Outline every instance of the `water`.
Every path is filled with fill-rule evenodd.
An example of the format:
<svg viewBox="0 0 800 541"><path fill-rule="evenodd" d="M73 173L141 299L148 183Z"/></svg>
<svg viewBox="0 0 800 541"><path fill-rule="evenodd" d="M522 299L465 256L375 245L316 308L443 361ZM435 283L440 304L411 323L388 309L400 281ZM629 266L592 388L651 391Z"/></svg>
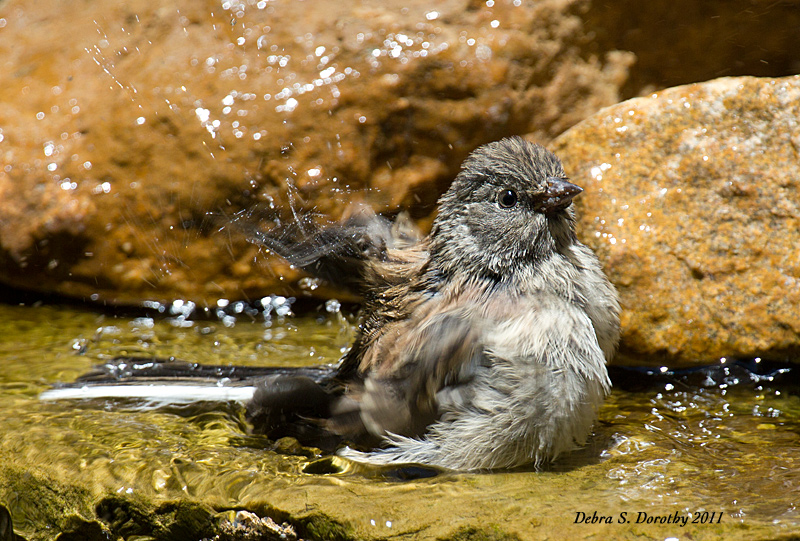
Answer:
<svg viewBox="0 0 800 541"><path fill-rule="evenodd" d="M220 314L173 310L120 316L72 307L0 305L0 334L4 337L0 363L0 502L10 508L17 531L30 539L49 539L78 522L96 522L99 510L113 508L105 520L127 509L128 531L158 539L170 539L169 529L145 528L147 512L137 519L131 508L149 508L155 517L178 504L197 503L205 514L244 508L294 523L308 538L371 539L408 536L415 539L450 538L478 531L502 539L564 538L645 538L742 539L778 537L800 528L795 502L800 498L798 427L800 405L790 373L755 379L741 369L676 376L615 373L616 387L603 408L591 444L540 473L528 468L502 472L462 474L427 470L364 467L285 440L274 442L248 433L241 405L212 403L142 410L135 402L105 401L42 403L36 397L57 381L68 381L116 355L174 356L189 361L217 364L301 366L336 362L352 336L353 318L320 306L295 317L229 306Z"/></svg>

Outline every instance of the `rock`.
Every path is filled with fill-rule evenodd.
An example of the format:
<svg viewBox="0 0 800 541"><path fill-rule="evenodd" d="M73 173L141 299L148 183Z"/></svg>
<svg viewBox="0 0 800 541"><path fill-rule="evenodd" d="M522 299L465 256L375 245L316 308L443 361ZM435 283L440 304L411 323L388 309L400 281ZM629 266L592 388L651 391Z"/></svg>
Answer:
<svg viewBox="0 0 800 541"><path fill-rule="evenodd" d="M596 251L620 292L623 305L621 363L685 365L718 362L722 357L792 359L800 352L800 208L800 76L777 79L727 78L674 88L609 107L564 133L552 145L572 179L587 191L577 200L581 238Z"/></svg>
<svg viewBox="0 0 800 541"><path fill-rule="evenodd" d="M668 3L633 0L619 0L614 2L592 2L584 16L585 26L595 32L589 51L625 50L633 52L638 60L621 92L625 98L641 96L664 88L726 76L759 76L776 77L800 73L800 60L797 47L797 30L800 26L800 2L796 0L783 0L779 2L760 2L752 0L707 0L700 2L689 0L676 0Z"/></svg>
<svg viewBox="0 0 800 541"><path fill-rule="evenodd" d="M622 52L585 53L590 37L579 16L584 0L520 2L396 0L312 3L283 0L106 3L6 0L0 6L0 282L17 287L117 304L185 299L208 305L220 298L258 298L270 293L312 293L297 286L298 273L248 244L236 228L217 231L236 212L256 206L274 206L283 219L291 219L290 208L313 208L336 219L349 202L365 201L385 213L413 206L416 217L427 216L466 154L479 145L511 134L530 133L546 141L600 108L616 102L633 56Z"/></svg>
<svg viewBox="0 0 800 541"><path fill-rule="evenodd" d="M219 528L222 532L210 540L213 541L294 541L298 539L294 528L290 525L285 523L280 526L269 517L262 517L247 511L241 511L235 512L231 511L225 514L234 516L221 520Z"/></svg>
<svg viewBox="0 0 800 541"><path fill-rule="evenodd" d="M24 541L24 538L14 533L12 517L10 513L6 507L0 504L0 541Z"/></svg>

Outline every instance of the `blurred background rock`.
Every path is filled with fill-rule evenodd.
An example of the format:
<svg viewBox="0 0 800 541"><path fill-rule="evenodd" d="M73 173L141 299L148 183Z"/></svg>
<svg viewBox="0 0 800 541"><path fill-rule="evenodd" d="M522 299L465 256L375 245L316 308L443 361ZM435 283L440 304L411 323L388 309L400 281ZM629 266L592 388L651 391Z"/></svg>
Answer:
<svg viewBox="0 0 800 541"><path fill-rule="evenodd" d="M390 217L406 209L423 229L429 224L437 197L447 187L467 153L486 142L517 133L546 145L589 116L596 126L615 113L598 111L628 98L651 94L667 87L737 75L781 78L800 71L796 43L800 3L759 1L651 3L550 0L316 2L254 0L214 2L24 2L0 1L0 281L8 287L115 305L182 299L212 305L219 299L257 299L269 294L319 297L342 296L250 244L235 227L218 230L243 209L269 209L275 222L312 209L336 220L351 203L364 202ZM580 197L581 235L596 249L627 303L623 350L660 362L690 363L766 351L785 356L796 352L800 325L781 316L770 323L780 337L768 341L760 328L738 323L737 311L751 305L728 304L718 313L708 294L680 285L657 289L672 299L648 297L653 287L681 272L724 289L742 285L707 280L721 275L687 255L714 234L697 226L691 245L685 235L660 235L652 264L643 267L608 244L610 225L631 216L590 188ZM662 114L637 140L625 139L623 148L636 148L632 169L614 178L614 184L637 191L653 169L686 151L679 143L663 152L637 146L643 138L658 148L666 130L706 130L701 136L713 142L720 121L730 130L749 118L727 115L728 102L706 90L685 91L723 104L705 115L659 98L647 103L646 119ZM620 145L614 121L605 129L578 128L554 143L572 177L612 163ZM719 190L730 180L728 199L761 193L756 181L768 173L745 159L734 171L701 169L710 191ZM777 222L764 205L779 205L797 194L794 180L778 181L783 192L755 200L739 218L761 213L773 228L763 233L763 243L796 222L797 212L790 204ZM733 96L734 110L795 111L796 103L780 104L768 81L742 81L749 94ZM749 294L766 306L786 292L797 295L798 261L774 273L774 286ZM798 152L797 128L786 114L781 122L741 125L744 132L794 129L779 152ZM727 272L749 279L746 268L759 254L731 251ZM681 225L667 206L645 224L660 231ZM700 321L719 321L717 332L697 327L696 338L675 339L675 333ZM772 161L783 179L796 178L797 161ZM678 170L669 189L693 181ZM664 251L689 264L660 264ZM770 149L766 141L751 141L753 155ZM693 208L680 211L706 224ZM633 195L626 203L648 212ZM780 83L797 90L797 78ZM719 211L715 199L701 208ZM741 238L735 230L726 230L726 238ZM744 334L759 336L744 342L735 338Z"/></svg>

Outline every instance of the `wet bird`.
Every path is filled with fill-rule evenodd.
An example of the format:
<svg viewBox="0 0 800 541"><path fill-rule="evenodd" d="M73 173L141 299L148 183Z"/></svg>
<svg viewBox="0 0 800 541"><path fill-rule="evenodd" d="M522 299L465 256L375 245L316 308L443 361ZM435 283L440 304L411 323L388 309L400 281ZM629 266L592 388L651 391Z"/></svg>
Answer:
<svg viewBox="0 0 800 541"><path fill-rule="evenodd" d="M572 201L583 189L568 181L559 158L542 147L514 136L480 147L468 156L451 186L443 196L429 236L419 239L401 221L395 224L365 211L339 224L286 234L252 231L253 240L313 274L359 291L365 300L355 341L333 374L279 373L258 379L239 399L248 399L247 412L254 429L271 437L325 435L349 445L338 452L354 460L380 464L420 463L458 470L505 468L546 462L584 443L610 386L606 363L614 355L619 335L619 307L617 295L590 249L577 241Z"/></svg>
<svg viewBox="0 0 800 541"><path fill-rule="evenodd" d="M465 161L458 176L439 202L439 212L429 236L414 244L397 238L368 220L311 235L299 251L269 239L264 242L291 261L331 278L326 269L348 267L345 276L356 277L366 301L357 339L339 367L334 386L324 390L304 377L291 382L280 376L262 383L248 408L254 421L270 432L278 427L302 396L315 396L305 414L324 418L326 428L362 445L378 445L367 453L347 449L346 456L374 463L425 463L456 469L501 468L549 460L585 441L610 384L605 365L614 353L619 333L619 308L616 292L603 273L594 254L576 239L571 201L583 190L568 181L558 157L539 146L514 137L478 148ZM285 387L276 393L275 384L282 380Z"/></svg>

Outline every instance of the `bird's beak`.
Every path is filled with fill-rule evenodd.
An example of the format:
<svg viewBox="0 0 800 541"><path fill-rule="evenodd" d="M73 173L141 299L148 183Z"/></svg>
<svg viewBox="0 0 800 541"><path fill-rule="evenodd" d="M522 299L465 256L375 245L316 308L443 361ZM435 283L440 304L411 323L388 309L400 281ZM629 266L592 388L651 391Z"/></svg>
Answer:
<svg viewBox="0 0 800 541"><path fill-rule="evenodd" d="M548 213L566 208L571 203L572 199L583 191L583 189L565 179L556 177L551 177L547 179L547 188L542 198L541 208L544 212Z"/></svg>

